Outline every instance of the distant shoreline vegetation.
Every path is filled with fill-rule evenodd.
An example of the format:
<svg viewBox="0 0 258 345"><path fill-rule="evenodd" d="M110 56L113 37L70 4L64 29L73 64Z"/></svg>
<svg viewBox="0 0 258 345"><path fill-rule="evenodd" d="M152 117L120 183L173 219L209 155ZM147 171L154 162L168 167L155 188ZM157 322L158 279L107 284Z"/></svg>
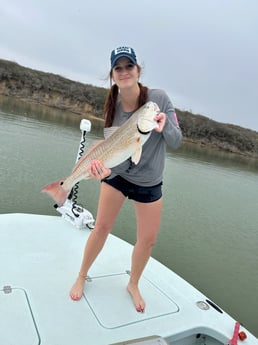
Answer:
<svg viewBox="0 0 258 345"><path fill-rule="evenodd" d="M90 117L94 116L99 119L103 118L102 112L107 91L107 89L70 80L58 75L35 70L21 66L14 62L0 59L0 95L19 98L27 102L37 103L71 112L77 114ZM203 146L207 146L230 153L238 154L253 158L258 158L258 132L235 125L217 122L205 116L178 109L176 109L179 122L184 136L184 140L190 142Z"/></svg>

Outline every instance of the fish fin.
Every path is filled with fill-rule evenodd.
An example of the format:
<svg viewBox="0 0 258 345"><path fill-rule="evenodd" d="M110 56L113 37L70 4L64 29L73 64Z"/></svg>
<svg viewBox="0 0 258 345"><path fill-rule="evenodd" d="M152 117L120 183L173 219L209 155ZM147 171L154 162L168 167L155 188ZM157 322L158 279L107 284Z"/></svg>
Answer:
<svg viewBox="0 0 258 345"><path fill-rule="evenodd" d="M139 162L141 157L142 151L142 147L139 143L139 145L137 145L136 150L131 157L132 162L137 165Z"/></svg>
<svg viewBox="0 0 258 345"><path fill-rule="evenodd" d="M114 133L119 127L117 126L111 126L113 127L108 127L104 128L104 138L106 139Z"/></svg>
<svg viewBox="0 0 258 345"><path fill-rule="evenodd" d="M41 192L45 192L48 194L57 202L58 206L62 206L65 202L70 193L70 190L66 190L62 185L64 181L65 180L59 180L57 181L52 183L46 186L41 189Z"/></svg>
<svg viewBox="0 0 258 345"><path fill-rule="evenodd" d="M87 155L93 151L96 147L97 146L105 140L103 139L104 140L99 140L94 142L89 148L86 153Z"/></svg>

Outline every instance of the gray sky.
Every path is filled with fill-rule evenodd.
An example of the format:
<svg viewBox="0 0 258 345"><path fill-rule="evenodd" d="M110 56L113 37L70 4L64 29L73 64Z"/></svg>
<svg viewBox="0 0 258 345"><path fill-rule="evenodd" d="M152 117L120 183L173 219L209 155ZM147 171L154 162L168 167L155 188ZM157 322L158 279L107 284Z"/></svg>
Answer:
<svg viewBox="0 0 258 345"><path fill-rule="evenodd" d="M100 1L78 0L69 1L59 0L2 0L0 6L0 58L10 60L31 68L61 75L70 79L103 87L109 87L109 83L106 79L110 66L110 51L120 45L129 45L135 49L138 60L144 67L141 82L151 88L161 88L167 91L175 107L207 116L217 121L235 124L258 131L257 103L258 99L258 0L133 0L129 1L107 0Z"/></svg>

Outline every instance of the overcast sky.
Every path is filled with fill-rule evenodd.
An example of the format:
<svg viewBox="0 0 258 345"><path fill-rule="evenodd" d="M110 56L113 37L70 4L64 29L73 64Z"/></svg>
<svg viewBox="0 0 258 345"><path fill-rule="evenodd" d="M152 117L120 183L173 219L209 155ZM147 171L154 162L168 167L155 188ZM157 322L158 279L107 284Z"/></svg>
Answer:
<svg viewBox="0 0 258 345"><path fill-rule="evenodd" d="M110 69L110 51L120 45L130 45L135 49L139 64L144 65L141 82L151 88L161 88L167 91L175 107L207 116L217 121L235 124L258 131L258 0L133 0L129 1L109 0L75 0L71 1L57 0L0 0L0 58L14 61L24 66L61 75L70 79L103 87L109 87L109 82L105 80Z"/></svg>

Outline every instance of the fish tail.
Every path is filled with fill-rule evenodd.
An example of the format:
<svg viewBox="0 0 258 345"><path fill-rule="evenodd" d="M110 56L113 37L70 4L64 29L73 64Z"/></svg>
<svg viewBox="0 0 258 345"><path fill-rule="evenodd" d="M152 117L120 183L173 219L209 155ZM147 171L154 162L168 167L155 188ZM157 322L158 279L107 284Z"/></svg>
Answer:
<svg viewBox="0 0 258 345"><path fill-rule="evenodd" d="M51 196L56 202L59 205L57 206L62 206L65 202L70 193L70 190L66 190L63 186L64 180L59 180L57 181L52 183L46 186L41 189L41 192L45 192Z"/></svg>

